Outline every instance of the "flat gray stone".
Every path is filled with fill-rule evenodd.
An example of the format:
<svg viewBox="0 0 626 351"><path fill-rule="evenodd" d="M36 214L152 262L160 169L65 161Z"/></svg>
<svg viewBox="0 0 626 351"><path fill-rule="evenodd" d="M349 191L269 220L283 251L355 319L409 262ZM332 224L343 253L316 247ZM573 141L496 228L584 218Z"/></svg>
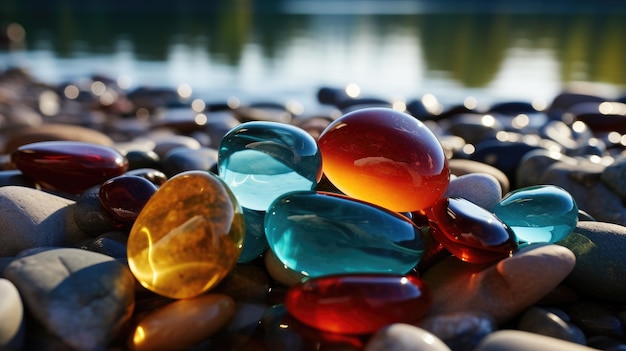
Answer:
<svg viewBox="0 0 626 351"><path fill-rule="evenodd" d="M17 186L0 187L0 257L15 256L21 251L29 248L45 246L70 246L83 240L87 237L75 224L72 216L68 214L68 207L75 202L70 200L35 189Z"/></svg>
<svg viewBox="0 0 626 351"><path fill-rule="evenodd" d="M27 308L37 321L45 327L47 331L56 336L68 345L78 350L106 350L108 345L131 315L134 303L134 279L127 267L108 256L80 249L67 248L37 249L17 258L4 269L4 276L17 287Z"/></svg>
<svg viewBox="0 0 626 351"><path fill-rule="evenodd" d="M24 342L24 329L25 325L23 304L17 289L9 280L0 278L0 350L6 351L21 350Z"/></svg>

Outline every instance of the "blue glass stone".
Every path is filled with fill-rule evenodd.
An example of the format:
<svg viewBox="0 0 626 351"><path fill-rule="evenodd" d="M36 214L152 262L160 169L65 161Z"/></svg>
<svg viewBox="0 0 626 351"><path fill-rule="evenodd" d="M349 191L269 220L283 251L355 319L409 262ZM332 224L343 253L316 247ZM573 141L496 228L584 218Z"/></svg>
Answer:
<svg viewBox="0 0 626 351"><path fill-rule="evenodd" d="M241 254L238 263L242 263L249 262L257 258L268 248L268 244L265 235L264 221L265 213L264 211L257 211L245 208L243 208L246 232L245 233L245 238Z"/></svg>
<svg viewBox="0 0 626 351"><path fill-rule="evenodd" d="M221 141L218 156L218 169L219 175L227 184L233 192L242 207L260 211L266 211L269 205L279 196L291 191L312 190L321 178L322 172L322 159L315 140L305 131L295 126L274 122L248 122L237 126L227 133Z"/></svg>
<svg viewBox="0 0 626 351"><path fill-rule="evenodd" d="M538 185L518 189L509 193L495 206L491 209L493 213L511 228L515 232L519 244L542 243L555 243L567 237L576 227L578 219L578 208L574 199L565 189L552 185Z"/></svg>
<svg viewBox="0 0 626 351"><path fill-rule="evenodd" d="M298 272L312 277L344 273L386 273L405 274L418 264L424 250L423 236L419 228L404 216L377 206L341 195L328 193L300 191L286 194L278 198L269 208L265 217L265 230L269 246L280 260L288 267Z"/></svg>

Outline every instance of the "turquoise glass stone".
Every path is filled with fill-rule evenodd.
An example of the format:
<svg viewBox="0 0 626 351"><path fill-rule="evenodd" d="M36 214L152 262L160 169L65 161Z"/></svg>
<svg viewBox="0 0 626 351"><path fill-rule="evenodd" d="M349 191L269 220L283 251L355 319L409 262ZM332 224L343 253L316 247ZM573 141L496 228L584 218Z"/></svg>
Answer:
<svg viewBox="0 0 626 351"><path fill-rule="evenodd" d="M249 262L259 257L268 247L267 241L265 235L264 221L265 213L264 211L257 211L245 208L243 208L243 212L245 223L246 232L245 233L245 238L241 254L238 260L238 263L244 263Z"/></svg>
<svg viewBox="0 0 626 351"><path fill-rule="evenodd" d="M285 194L272 203L265 216L265 225L266 235L269 246L280 260L288 267L311 277L345 273L384 273L407 274L419 261L425 247L420 229L404 216L377 206L341 195L328 193L302 191Z"/></svg>
<svg viewBox="0 0 626 351"><path fill-rule="evenodd" d="M313 190L322 175L322 159L315 140L301 128L276 122L248 122L239 125L228 132L221 141L218 156L218 170L220 178L226 183L233 192L241 206L250 209L260 211L266 211L268 207L277 197L288 192L304 190Z"/></svg>
<svg viewBox="0 0 626 351"><path fill-rule="evenodd" d="M567 237L576 227L578 219L578 208L574 199L565 189L552 185L538 185L518 189L507 194L497 205L492 208L492 212L514 231L520 245L534 243L555 243Z"/></svg>

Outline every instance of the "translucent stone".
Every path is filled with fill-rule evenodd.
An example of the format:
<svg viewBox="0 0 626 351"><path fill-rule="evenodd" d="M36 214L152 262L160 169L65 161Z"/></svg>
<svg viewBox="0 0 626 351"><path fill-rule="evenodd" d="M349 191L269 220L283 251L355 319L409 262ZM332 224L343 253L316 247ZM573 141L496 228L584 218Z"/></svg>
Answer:
<svg viewBox="0 0 626 351"><path fill-rule="evenodd" d="M222 139L219 150L218 160L219 174L236 196L241 206L252 210L265 211L274 199L283 194L291 191L306 190L312 190L321 178L321 156L315 141L308 133L297 127L276 122L246 122L234 128Z"/></svg>
<svg viewBox="0 0 626 351"><path fill-rule="evenodd" d="M428 208L443 195L449 185L449 168L442 146L434 135L422 122L407 114L387 108L366 108L349 113L336 120L326 128L319 138L318 143L323 159L323 171L330 181L345 194L399 212L409 212Z"/></svg>
<svg viewBox="0 0 626 351"><path fill-rule="evenodd" d="M245 229L246 233L242 251L238 262L242 263L245 262L249 262L259 257L268 247L268 245L265 234L264 222L265 212L263 211L255 211L247 208L243 208L243 212L245 221Z"/></svg>
<svg viewBox="0 0 626 351"><path fill-rule="evenodd" d="M387 325L395 323L412 323L418 321L426 314L432 303L430 295L422 280L414 276L392 275L384 275L339 275L311 278L290 288L285 297L285 305L289 313L301 322L314 328L330 332L344 334L362 334L374 332Z"/></svg>
<svg viewBox="0 0 626 351"><path fill-rule="evenodd" d="M128 169L128 163L125 157L113 148L84 142L66 141L51 141L47 142L39 142L21 146L11 154L11 160L22 173L42 186L49 189L75 194L81 193L89 187L100 184L109 179L123 174Z"/></svg>
<svg viewBox="0 0 626 351"><path fill-rule="evenodd" d="M434 239L441 243L443 247L452 254L463 261L479 264L492 263L510 256L517 247L516 237L511 229L490 212L477 205L465 199L452 197L441 199L427 211L430 225L430 231Z"/></svg>
<svg viewBox="0 0 626 351"><path fill-rule="evenodd" d="M210 173L202 171L188 171L176 175L163 184L147 203L137 218L130 232L127 247L128 261L131 271L142 285L155 293L172 298L187 298L199 295L216 285L226 276L236 263L240 255L245 233L243 213L234 196L220 178Z"/></svg>
<svg viewBox="0 0 626 351"><path fill-rule="evenodd" d="M554 243L566 238L576 227L578 220L578 208L574 199L565 189L552 185L538 185L518 189L507 194L492 210L498 218L508 225L515 233L520 244L541 243L539 242Z"/></svg>
<svg viewBox="0 0 626 351"><path fill-rule="evenodd" d="M103 183L99 191L99 199L102 206L111 216L114 221L123 224L132 224L135 220L151 196L157 191L157 187L147 179L142 177L122 175L122 176L112 178Z"/></svg>
<svg viewBox="0 0 626 351"><path fill-rule="evenodd" d="M265 217L265 231L269 246L280 260L288 267L305 275L314 276L351 272L368 273L391 273L404 274L411 270L419 261L423 251L423 241L420 229L404 216L377 206L336 194L308 192L292 192L278 198L269 208Z"/></svg>

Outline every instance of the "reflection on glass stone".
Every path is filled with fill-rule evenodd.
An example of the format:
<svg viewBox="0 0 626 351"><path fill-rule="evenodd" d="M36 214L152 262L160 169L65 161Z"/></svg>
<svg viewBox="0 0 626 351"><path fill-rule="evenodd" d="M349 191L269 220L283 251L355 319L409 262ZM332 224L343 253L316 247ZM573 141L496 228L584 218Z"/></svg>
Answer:
<svg viewBox="0 0 626 351"><path fill-rule="evenodd" d="M309 276L319 276L338 273L358 272L363 273L391 273L404 274L411 270L419 261L423 252L423 239L419 228L405 217L377 206L336 194L308 192L292 192L279 197L268 209L265 220L265 229L269 246L280 260L288 267Z"/></svg>

